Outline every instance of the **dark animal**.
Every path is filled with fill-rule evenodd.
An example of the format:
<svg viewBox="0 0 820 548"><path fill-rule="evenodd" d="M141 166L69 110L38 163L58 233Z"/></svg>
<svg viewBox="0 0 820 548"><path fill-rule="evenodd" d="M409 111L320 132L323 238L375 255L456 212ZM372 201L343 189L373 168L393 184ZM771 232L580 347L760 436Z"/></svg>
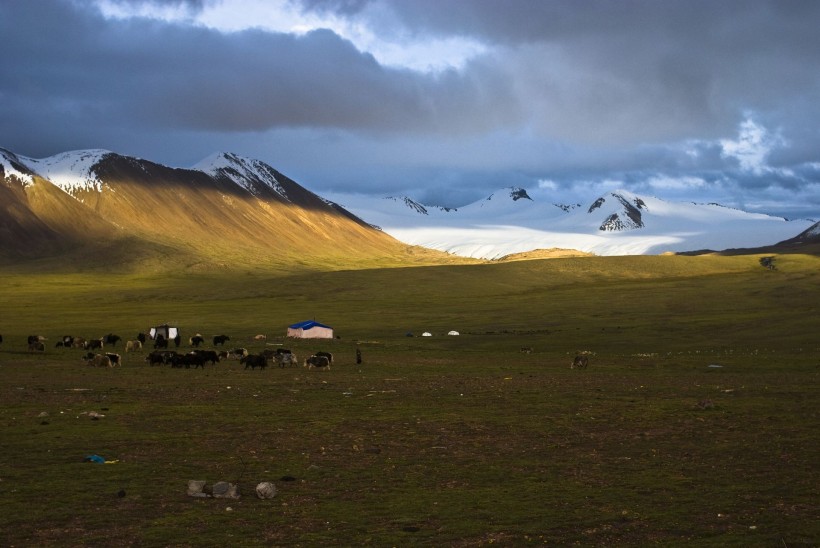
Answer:
<svg viewBox="0 0 820 548"><path fill-rule="evenodd" d="M162 352L155 351L150 353L145 359L151 366L156 365L165 365L164 357Z"/></svg>
<svg viewBox="0 0 820 548"><path fill-rule="evenodd" d="M93 339L88 341L86 348L91 350L98 349L102 349L104 345L103 339L101 338L99 339Z"/></svg>
<svg viewBox="0 0 820 548"><path fill-rule="evenodd" d="M180 367L189 368L192 366L196 368L200 367L204 369L205 361L204 356L194 352L190 353L184 354L176 354L172 359L171 363L172 367Z"/></svg>
<svg viewBox="0 0 820 548"><path fill-rule="evenodd" d="M87 347L87 340L81 337L74 337L71 346L74 348L86 349Z"/></svg>
<svg viewBox="0 0 820 548"><path fill-rule="evenodd" d="M298 366L298 360L295 354L290 352L286 353L274 354L274 359L279 366L283 368L286 366Z"/></svg>
<svg viewBox="0 0 820 548"><path fill-rule="evenodd" d="M115 353L105 353L105 356L108 357L111 362L112 366L121 366L121 358L119 354Z"/></svg>
<svg viewBox="0 0 820 548"><path fill-rule="evenodd" d="M115 347L118 341L122 340L121 337L115 334L110 333L105 335L102 339L105 344L109 344Z"/></svg>
<svg viewBox="0 0 820 548"><path fill-rule="evenodd" d="M74 343L76 337L68 335L64 335L61 339L62 345L63 346L67 348L72 347Z"/></svg>
<svg viewBox="0 0 820 548"><path fill-rule="evenodd" d="M333 365L333 357L332 353L321 351L314 353L318 357L324 357L328 359L329 365Z"/></svg>
<svg viewBox="0 0 820 548"><path fill-rule="evenodd" d="M230 340L230 337L226 335L217 335L219 336L214 336L213 341L213 345L216 346L223 345L226 341Z"/></svg>
<svg viewBox="0 0 820 548"><path fill-rule="evenodd" d="M245 356L240 359L240 364L244 364L246 370L249 366L253 371L256 367L260 367L260 369L265 369L267 365L267 360L264 355L258 354L252 354Z"/></svg>
<svg viewBox="0 0 820 548"><path fill-rule="evenodd" d="M204 338L200 335L199 334L192 336L189 340L189 342L191 346L196 348L198 347L205 342Z"/></svg>
<svg viewBox="0 0 820 548"><path fill-rule="evenodd" d="M281 348L277 348L275 351L275 353L279 355L284 354L290 354L293 352L289 349Z"/></svg>
<svg viewBox="0 0 820 548"><path fill-rule="evenodd" d="M162 335L157 335L154 342L154 349L158 349L162 348L167 349L168 347L168 342L166 338Z"/></svg>
<svg viewBox="0 0 820 548"><path fill-rule="evenodd" d="M194 354L200 355L205 362L210 362L214 365L221 360L217 352L213 350L202 350L198 349L193 351Z"/></svg>
<svg viewBox="0 0 820 548"><path fill-rule="evenodd" d="M46 341L45 337L37 335L29 335L27 338L27 343L30 345L34 343L43 342L45 339Z"/></svg>
<svg viewBox="0 0 820 548"><path fill-rule="evenodd" d="M4 342L3 341L3 338L1 334L0 336L0 343Z"/></svg>
<svg viewBox="0 0 820 548"><path fill-rule="evenodd" d="M153 351L146 357L146 361L152 366L156 364L161 365L171 364L172 358L178 354L174 351L166 350L164 351Z"/></svg>
<svg viewBox="0 0 820 548"><path fill-rule="evenodd" d="M227 359L241 359L249 354L248 350L244 348L237 348L227 352Z"/></svg>
<svg viewBox="0 0 820 548"><path fill-rule="evenodd" d="M100 354L94 354L91 359L86 359L88 365L96 367L112 367L112 363L111 360L108 356Z"/></svg>
<svg viewBox="0 0 820 548"><path fill-rule="evenodd" d="M572 369L577 368L587 368L589 360L588 356L583 354L577 354L573 360L571 367Z"/></svg>
<svg viewBox="0 0 820 548"><path fill-rule="evenodd" d="M328 359L324 356L313 355L305 359L304 366L310 369L323 369L330 370L330 363Z"/></svg>
<svg viewBox="0 0 820 548"><path fill-rule="evenodd" d="M177 336L173 338L173 341L176 348L177 348L180 346L181 340L181 336L178 334Z"/></svg>
<svg viewBox="0 0 820 548"><path fill-rule="evenodd" d="M44 343L37 341L33 342L28 343L28 350L32 352L43 352L45 351L45 347Z"/></svg>
<svg viewBox="0 0 820 548"><path fill-rule="evenodd" d="M147 335L145 333L139 332L136 338L136 339L140 341L144 345L147 339Z"/></svg>

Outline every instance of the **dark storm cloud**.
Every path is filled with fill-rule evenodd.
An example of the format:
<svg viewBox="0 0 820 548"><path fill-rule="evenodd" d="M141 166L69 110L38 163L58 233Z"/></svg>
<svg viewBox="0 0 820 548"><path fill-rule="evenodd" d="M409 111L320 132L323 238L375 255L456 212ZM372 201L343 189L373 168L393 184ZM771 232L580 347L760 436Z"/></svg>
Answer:
<svg viewBox="0 0 820 548"><path fill-rule="evenodd" d="M226 34L209 29L136 18L124 20L105 19L97 12L64 2L49 2L47 11L34 3L14 2L0 6L0 29L8 46L0 62L0 71L15 78L4 78L0 88L5 105L28 105L12 111L4 105L4 135L28 122L89 124L104 132L108 125L132 124L137 132L143 126L228 132L261 131L276 127L334 127L370 131L451 133L482 131L495 124L505 124L508 110L494 107L509 103L509 88L485 75L480 68L466 76L452 70L434 76L380 66L370 54L363 53L329 30L319 30L300 36L251 30ZM472 116L478 110L488 115Z"/></svg>
<svg viewBox="0 0 820 548"><path fill-rule="evenodd" d="M810 203L819 190L820 111L820 2L769 0L679 1L415 0L291 0L307 13L333 14L396 46L458 38L481 46L459 68L430 72L391 67L329 29L298 35L256 29L224 33L193 22L218 0L107 0L117 6L180 9L185 15L171 22L143 17L106 18L90 0L0 1L0 74L0 145L36 158L78 148L102 147L176 165L192 163L216 150L230 150L265 160L314 189L407 193L456 206L492 193L500 187L548 180L560 190L595 190L620 181L626 187L705 195L714 190L745 199L743 192ZM744 133L746 126L758 131L759 142Z"/></svg>
<svg viewBox="0 0 820 548"><path fill-rule="evenodd" d="M712 138L729 135L744 111L752 110L773 122L786 116L788 123L796 123L809 112L814 120L820 118L817 102L812 99L820 93L820 35L815 29L820 17L820 3L797 1L696 0L690 1L585 1L475 0L468 2L456 0L385 0L352 3L335 0L304 0L305 8L349 14L353 5L357 15L375 27L423 36L464 36L493 45L497 60L496 75L516 80L517 100L529 108L532 123L554 138L594 142L636 142L659 139ZM789 112L789 105L800 104L799 112Z"/></svg>

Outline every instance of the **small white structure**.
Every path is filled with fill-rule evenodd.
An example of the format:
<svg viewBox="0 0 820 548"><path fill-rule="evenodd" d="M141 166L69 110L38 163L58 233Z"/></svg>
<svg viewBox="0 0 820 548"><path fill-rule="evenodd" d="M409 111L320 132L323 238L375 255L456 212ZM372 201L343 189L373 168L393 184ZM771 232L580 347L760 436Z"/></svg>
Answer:
<svg viewBox="0 0 820 548"><path fill-rule="evenodd" d="M156 340L157 336L161 336L167 340L173 340L179 335L179 331L177 327L174 327L167 324L155 327L151 327L149 331L149 335L152 340Z"/></svg>
<svg viewBox="0 0 820 548"><path fill-rule="evenodd" d="M424 337L432 337L432 334L429 332L423 332L421 336Z"/></svg>
<svg viewBox="0 0 820 548"><path fill-rule="evenodd" d="M333 339L333 328L315 321L316 320L309 320L290 325L287 330L287 337L300 338L314 338Z"/></svg>
<svg viewBox="0 0 820 548"><path fill-rule="evenodd" d="M452 330L448 332L449 337L450 336L457 336L461 334L458 331Z"/></svg>

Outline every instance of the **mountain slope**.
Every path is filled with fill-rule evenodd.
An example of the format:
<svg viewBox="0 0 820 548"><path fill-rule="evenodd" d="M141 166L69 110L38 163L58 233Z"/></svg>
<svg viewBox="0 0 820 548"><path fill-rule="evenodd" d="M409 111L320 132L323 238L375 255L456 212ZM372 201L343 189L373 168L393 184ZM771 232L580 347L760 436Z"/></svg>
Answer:
<svg viewBox="0 0 820 548"><path fill-rule="evenodd" d="M333 200L400 240L409 244L428 247L467 257L497 259L534 250L564 249L599 255L633 255L711 249L715 250L765 246L790 238L806 229L812 222L807 220L789 221L778 217L749 213L715 204L674 203L621 190L610 192L591 201L588 205L555 203L546 196L532 195L520 188L507 188L497 192L485 199L457 209L447 209L425 206L405 197L381 199L358 196L331 196Z"/></svg>
<svg viewBox="0 0 820 548"><path fill-rule="evenodd" d="M196 169L178 169L101 150L71 152L40 160L21 157L0 148L0 191L4 206L0 213L0 254L10 260L22 257L47 257L58 254L94 259L84 248L93 247L100 250L98 262L105 263L116 243L127 244L142 262L148 257L179 265L320 265L338 267L370 261L394 263L453 260L438 253L413 249L376 230L347 211L315 195L267 165L230 154L214 155ZM130 255L122 251L117 255L122 260Z"/></svg>

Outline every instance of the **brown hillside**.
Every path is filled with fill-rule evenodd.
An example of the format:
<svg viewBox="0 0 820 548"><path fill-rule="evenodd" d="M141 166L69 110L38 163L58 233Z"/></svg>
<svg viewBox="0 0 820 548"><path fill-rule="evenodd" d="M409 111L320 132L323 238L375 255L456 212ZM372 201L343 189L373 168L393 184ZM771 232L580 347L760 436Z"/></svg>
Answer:
<svg viewBox="0 0 820 548"><path fill-rule="evenodd" d="M24 185L10 177L0 187L4 207L0 220L0 252L7 258L53 258L59 265L75 265L82 268L145 268L186 268L284 266L347 268L368 265L438 264L464 261L439 252L410 247L375 229L340 208L336 208L277 172L276 179L287 192L287 200L260 181L249 192L227 177L213 177L200 171L170 168L143 160L108 154L95 167L95 174L102 183L100 189L71 190L71 196L45 179L34 177L34 184Z"/></svg>

